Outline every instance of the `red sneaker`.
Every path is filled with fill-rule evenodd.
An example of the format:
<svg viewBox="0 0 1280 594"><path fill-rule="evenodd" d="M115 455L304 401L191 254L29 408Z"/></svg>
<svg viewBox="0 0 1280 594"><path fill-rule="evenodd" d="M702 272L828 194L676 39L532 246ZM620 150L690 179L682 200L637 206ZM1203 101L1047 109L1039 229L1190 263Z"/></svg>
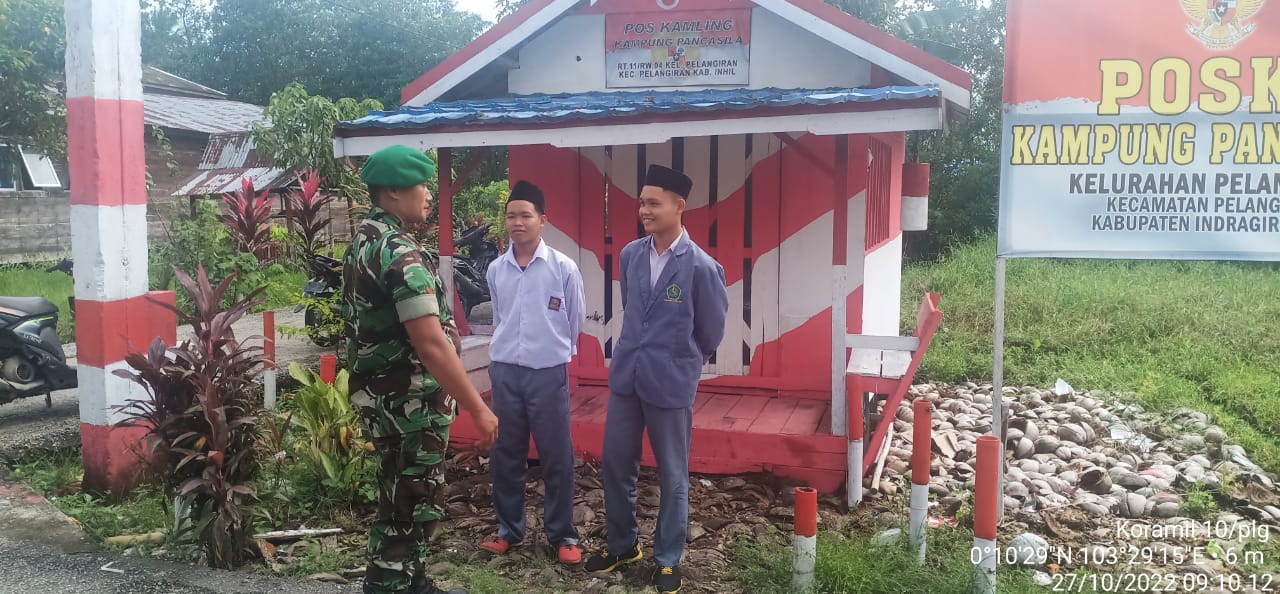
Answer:
<svg viewBox="0 0 1280 594"><path fill-rule="evenodd" d="M507 540L499 537L496 537L479 545L483 549L499 555L507 553L511 545Z"/></svg>
<svg viewBox="0 0 1280 594"><path fill-rule="evenodd" d="M581 547L575 544L567 544L559 547L558 552L558 558L560 563L568 565L576 565L582 561L582 551Z"/></svg>

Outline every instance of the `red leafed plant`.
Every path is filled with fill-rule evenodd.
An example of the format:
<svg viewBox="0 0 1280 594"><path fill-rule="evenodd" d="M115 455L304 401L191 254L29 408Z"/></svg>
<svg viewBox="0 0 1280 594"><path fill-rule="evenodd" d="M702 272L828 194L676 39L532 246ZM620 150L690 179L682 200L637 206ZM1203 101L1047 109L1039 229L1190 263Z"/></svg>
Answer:
<svg viewBox="0 0 1280 594"><path fill-rule="evenodd" d="M232 325L262 301L260 288L222 310L219 305L232 282L233 274L212 288L202 265L198 267L196 280L175 266L175 276L194 304L195 313L190 317L178 315L195 330L193 338L167 348L159 337L151 343L146 353L129 354L126 359L132 370L118 370L113 373L142 385L148 397L131 401L119 408L126 418L118 425L146 429L144 441L151 463L167 494L181 502L180 512L186 515L193 538L202 548L209 566L223 568L236 566L251 554L252 518L246 505L258 496L251 485L261 466L256 451L258 399L253 380L263 369L264 358L260 347L242 347L231 331Z"/></svg>
<svg viewBox="0 0 1280 594"><path fill-rule="evenodd" d="M219 218L227 227L239 251L243 253L251 253L261 261L266 257L270 243L271 196L268 190L256 194L252 179L245 177L242 181L242 189L224 194L223 199L227 212Z"/></svg>
<svg viewBox="0 0 1280 594"><path fill-rule="evenodd" d="M296 226L302 240L302 246L306 254L314 253L320 248L322 234L331 222L325 211L334 198L330 195L322 195L319 191L323 178L314 170L308 170L299 176L301 183L301 189L291 191L286 198L286 214Z"/></svg>

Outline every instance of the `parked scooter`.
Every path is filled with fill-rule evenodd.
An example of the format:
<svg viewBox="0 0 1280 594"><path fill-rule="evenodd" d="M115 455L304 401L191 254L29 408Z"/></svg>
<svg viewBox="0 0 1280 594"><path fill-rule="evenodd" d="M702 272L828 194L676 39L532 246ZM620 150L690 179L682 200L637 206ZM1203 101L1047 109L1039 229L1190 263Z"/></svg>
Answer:
<svg viewBox="0 0 1280 594"><path fill-rule="evenodd" d="M475 306L490 300L489 291L485 274L488 266L500 253L496 244L484 238L491 224L483 223L470 226L461 234L457 246L467 248L467 254L458 253L453 259L454 283L464 310L461 315L467 316ZM331 299L341 290L343 262L317 253L306 257L311 276L304 287L303 296L306 300ZM295 307L295 312L306 310L304 321L309 337L314 344L327 347L337 343L341 336L328 333L323 327L324 317L314 304L301 303ZM425 250L422 254L438 267L438 254Z"/></svg>
<svg viewBox="0 0 1280 594"><path fill-rule="evenodd" d="M475 223L463 232L456 243L458 248L465 248L465 253L458 251L453 259L454 281L464 310L463 315L470 316L472 309L477 305L490 300L490 292L487 282L487 270L490 264L500 256L500 251L496 243L485 238L492 223Z"/></svg>
<svg viewBox="0 0 1280 594"><path fill-rule="evenodd" d="M326 347L334 345L340 337L327 331L324 327L325 316L315 303L306 303L310 301L332 300L341 288L342 280L343 263L333 258L318 254L311 254L306 257L311 276L304 286L303 293L304 302L295 307L295 312L302 311L305 307L304 322L308 336L315 345ZM332 306L334 314L341 315L336 300Z"/></svg>
<svg viewBox="0 0 1280 594"><path fill-rule="evenodd" d="M0 297L0 404L23 398L44 394L46 398L46 405L51 407L51 391L78 387L76 369L68 365L57 333L58 307L42 297ZM64 260L46 271L62 270L70 274L71 260Z"/></svg>

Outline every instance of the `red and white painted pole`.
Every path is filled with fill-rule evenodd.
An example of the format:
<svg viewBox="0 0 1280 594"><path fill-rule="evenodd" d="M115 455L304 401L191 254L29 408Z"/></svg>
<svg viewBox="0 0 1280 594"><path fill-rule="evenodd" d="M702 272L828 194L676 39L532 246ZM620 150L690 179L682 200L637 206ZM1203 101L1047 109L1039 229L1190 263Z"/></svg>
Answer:
<svg viewBox="0 0 1280 594"><path fill-rule="evenodd" d="M994 594L996 590L997 544L997 515L1002 502L999 484L1001 467L1000 441L996 436L985 435L978 438L976 476L975 480L974 547L971 557L975 563L976 587L975 591L979 594Z"/></svg>
<svg viewBox="0 0 1280 594"><path fill-rule="evenodd" d="M931 403L921 398L914 401L912 456L911 464L912 482L910 497L909 536L911 546L917 550L918 562L923 564L925 560L928 507L928 487L930 475L931 433Z"/></svg>
<svg viewBox="0 0 1280 594"><path fill-rule="evenodd" d="M901 225L903 231L922 231L928 229L928 215L930 167L930 163L907 162L902 165L902 180Z"/></svg>
<svg viewBox="0 0 1280 594"><path fill-rule="evenodd" d="M264 356L266 360L266 367L263 374L264 392L264 407L268 410L274 410L276 406L277 389L276 340L274 311L268 310L263 312L264 335Z"/></svg>
<svg viewBox="0 0 1280 594"><path fill-rule="evenodd" d="M176 318L148 300L148 268L144 134L140 44L140 10L138 0L65 0L64 11L66 27L67 133L71 187L70 212L77 325L76 333L82 449L85 467L84 486L91 491L123 490L133 485L139 463L133 448L146 429L113 427L123 418L117 407L147 396L141 387L112 373L128 367L124 361L128 352L142 352L156 336L175 342ZM172 292L153 296L172 302Z"/></svg>
<svg viewBox="0 0 1280 594"><path fill-rule="evenodd" d="M802 593L810 593L814 591L814 580L816 560L817 498L817 490L807 487L797 487L795 491L794 551L793 584L795 590Z"/></svg>
<svg viewBox="0 0 1280 594"><path fill-rule="evenodd" d="M861 503L863 496L864 421L863 416L863 395L857 376L849 374L846 378L847 401L846 408L848 412L847 431L848 436L847 459L847 478L846 491L848 508L852 510Z"/></svg>

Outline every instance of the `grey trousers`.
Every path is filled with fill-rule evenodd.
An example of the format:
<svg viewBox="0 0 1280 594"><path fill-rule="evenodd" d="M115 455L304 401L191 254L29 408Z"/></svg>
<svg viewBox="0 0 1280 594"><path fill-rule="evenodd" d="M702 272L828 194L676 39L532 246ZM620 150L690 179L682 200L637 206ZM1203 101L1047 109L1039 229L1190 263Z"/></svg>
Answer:
<svg viewBox="0 0 1280 594"><path fill-rule="evenodd" d="M554 546L579 543L579 537L573 522L575 475L574 457L570 429L570 408L567 366L535 369L493 361L488 370L492 384L493 410L499 421L499 435L490 452L494 505L499 527L498 536L513 544L524 540L526 527L525 494L530 434L536 444L545 485L544 526L548 542Z"/></svg>
<svg viewBox="0 0 1280 594"><path fill-rule="evenodd" d="M692 424L692 407L673 409L660 408L649 405L635 395L612 393L608 404L602 460L607 530L607 545L609 553L619 555L630 550L638 541L638 526L636 515L637 485L641 456L643 434L647 428L650 444L657 462L661 496L658 520L654 536L654 555L658 566L677 566L682 556L687 534L689 479L688 467Z"/></svg>

